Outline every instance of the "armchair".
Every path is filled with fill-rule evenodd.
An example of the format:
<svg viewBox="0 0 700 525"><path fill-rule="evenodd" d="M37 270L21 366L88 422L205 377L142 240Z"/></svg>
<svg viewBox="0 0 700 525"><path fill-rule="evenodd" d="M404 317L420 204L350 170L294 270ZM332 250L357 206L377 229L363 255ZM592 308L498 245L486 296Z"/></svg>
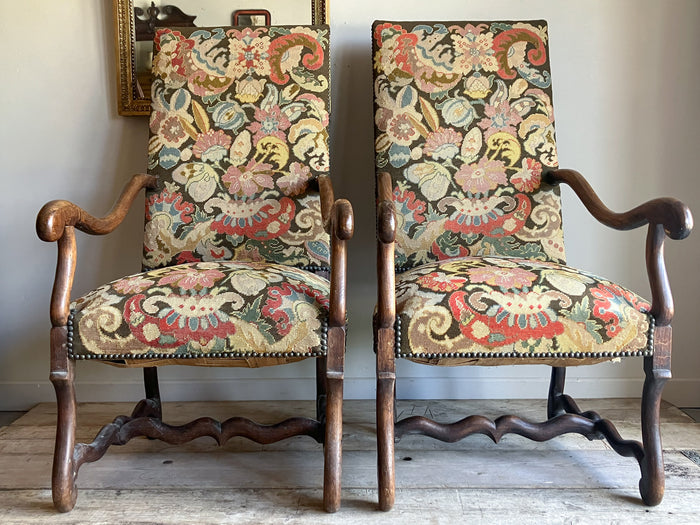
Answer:
<svg viewBox="0 0 700 525"><path fill-rule="evenodd" d="M347 200L335 200L329 173L328 131L329 113L329 30L327 26L272 27L186 28L158 30L155 40L153 99L148 150L149 175L134 175L109 215L97 219L69 201L53 201L44 206L36 219L39 238L58 244L58 263L51 301L51 378L58 399L58 421L52 481L54 506L63 512L73 509L77 493L75 482L80 465L101 459L110 445L122 445L138 435L177 444L208 435L222 445L231 437L241 436L266 444L297 435L308 435L324 445L324 509L333 513L340 505L342 401L346 315L346 243L353 235L353 212ZM294 417L267 427L237 416L221 423L205 416L182 426L169 426L162 419L157 367L167 365L257 367L285 364L309 358L316 358L316 418ZM141 189L146 189L146 215L142 272L111 282L75 299L70 296L76 264L75 229L99 236L116 229ZM76 443L75 363L82 360L94 360L121 367L142 367L146 394L130 416L121 416L101 429L92 443Z"/></svg>
<svg viewBox="0 0 700 525"><path fill-rule="evenodd" d="M376 22L373 27L376 161L377 178L378 304L375 316L379 506L388 511L394 503L394 441L404 435L421 434L452 443L475 433L485 434L497 443L504 434L513 433L541 442L566 433L579 433L591 439L606 439L618 454L635 457L641 468L640 493L646 505L657 505L663 497L664 478L659 426L659 408L663 386L670 377L672 301L663 255L664 238L683 239L690 233L693 219L687 206L672 198L656 199L624 213L614 213L604 206L580 173L557 166L546 21L505 22ZM537 424L509 414L492 421L476 414L448 424L417 415L395 421L395 360L399 358L434 366L544 364L552 367L546 421ZM625 287L565 264L559 186L569 185L597 221L623 231L648 224L646 260L651 290L651 304ZM642 394L642 441L623 440L611 422L591 411L583 413L564 391L566 368L637 356L643 358L646 377Z"/></svg>

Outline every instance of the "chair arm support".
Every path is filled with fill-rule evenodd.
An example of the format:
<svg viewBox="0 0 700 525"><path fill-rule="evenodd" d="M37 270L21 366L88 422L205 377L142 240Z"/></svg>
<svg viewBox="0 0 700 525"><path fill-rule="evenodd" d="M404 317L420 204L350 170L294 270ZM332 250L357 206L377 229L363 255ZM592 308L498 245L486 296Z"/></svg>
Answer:
<svg viewBox="0 0 700 525"><path fill-rule="evenodd" d="M323 175L318 178L323 226L325 230L331 237L330 305L329 327L346 327L347 256L346 242L352 238L354 231L354 216L352 207L349 201L342 199L335 200L332 184L330 177Z"/></svg>
<svg viewBox="0 0 700 525"><path fill-rule="evenodd" d="M37 216L36 227L38 237L47 242L54 242L59 240L64 234L66 227L73 226L86 233L96 235L103 235L111 232L122 222L140 190L144 188L154 188L157 180L155 176L141 174L134 175L124 188L120 196L108 214L102 218L96 218L78 206L68 201L60 200L51 201L44 205Z"/></svg>
<svg viewBox="0 0 700 525"><path fill-rule="evenodd" d="M646 224L655 225L662 225L666 235L673 239L685 239L690 233L693 226L692 214L687 206L675 198L659 198L651 200L624 213L615 213L605 206L589 184L579 172L567 169L558 169L548 173L550 182L556 183L564 182L570 186L591 214L599 221L609 227L620 230L631 230Z"/></svg>
<svg viewBox="0 0 700 525"><path fill-rule="evenodd" d="M688 207L677 199L669 198L659 198L651 200L624 213L615 213L605 206L581 174L573 170L559 169L548 173L549 181L554 184L564 182L571 187L591 214L603 224L618 230L630 230L647 224L649 225L646 244L646 263L652 298L651 313L658 327L670 325L674 314L674 305L664 258L664 243L665 235L677 240L687 238L693 227L693 217Z"/></svg>
<svg viewBox="0 0 700 525"><path fill-rule="evenodd" d="M151 188L155 187L157 179L149 175L135 175L127 184L110 212L103 218L95 218L73 203L61 200L52 201L43 206L37 217L36 227L38 235L44 241L58 243L58 257L50 307L50 319L54 327L65 326L68 322L70 299L76 264L77 250L75 236L75 228L90 234L101 235L111 232L121 223L139 191L146 187Z"/></svg>
<svg viewBox="0 0 700 525"><path fill-rule="evenodd" d="M393 328L395 321L395 267L394 258L396 231L396 212L392 196L392 183L390 175L385 172L380 172L377 178L377 262L378 288L377 319L378 328Z"/></svg>

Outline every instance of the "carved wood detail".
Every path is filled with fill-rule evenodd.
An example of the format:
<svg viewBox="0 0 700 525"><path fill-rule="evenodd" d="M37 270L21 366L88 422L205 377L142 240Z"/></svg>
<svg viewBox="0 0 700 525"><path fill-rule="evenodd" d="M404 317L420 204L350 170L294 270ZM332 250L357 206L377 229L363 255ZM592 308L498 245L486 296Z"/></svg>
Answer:
<svg viewBox="0 0 700 525"><path fill-rule="evenodd" d="M137 436L144 436L175 445L183 444L200 437L210 436L221 446L233 437L244 437L261 444L268 444L299 435L308 435L321 444L323 440L324 425L314 419L297 417L288 419L273 425L261 425L247 418L239 417L232 417L223 422L207 417L199 418L183 425L173 426L165 423L157 416L160 412L160 403L144 399L136 407L132 416L120 416L99 431L92 443L79 443L75 446L73 463L76 474L82 464L99 460L106 452L111 445L124 445Z"/></svg>

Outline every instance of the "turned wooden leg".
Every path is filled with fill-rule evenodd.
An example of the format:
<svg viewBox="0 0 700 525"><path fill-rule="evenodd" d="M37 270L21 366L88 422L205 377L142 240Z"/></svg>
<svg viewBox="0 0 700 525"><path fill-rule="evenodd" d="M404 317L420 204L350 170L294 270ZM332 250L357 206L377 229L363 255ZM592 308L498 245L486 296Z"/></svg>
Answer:
<svg viewBox="0 0 700 525"><path fill-rule="evenodd" d="M162 411L161 398L159 389L158 372L157 367L147 367L143 369L145 391L146 399L153 401L151 402L153 412L151 416L162 420Z"/></svg>
<svg viewBox="0 0 700 525"><path fill-rule="evenodd" d="M645 380L642 398L641 417L644 454L640 464L642 476L639 483L640 493L645 504L652 506L658 505L662 501L665 485L664 464L660 431L660 406L662 392L666 382L671 378L670 362L671 348L671 326L656 327L655 333L654 356L646 357L644 362Z"/></svg>
<svg viewBox="0 0 700 525"><path fill-rule="evenodd" d="M564 409L561 405L560 399L564 392L566 373L566 367L552 367L551 377L548 398L547 410L548 420L565 413Z"/></svg>
<svg viewBox="0 0 700 525"><path fill-rule="evenodd" d="M328 339L329 350L326 362L325 384L326 398L325 432L324 453L324 509L330 513L336 512L340 507L341 497L342 445L342 417L345 335L345 330L340 327L329 328Z"/></svg>
<svg viewBox="0 0 700 525"><path fill-rule="evenodd" d="M55 389L57 400L57 427L52 476L52 495L55 508L61 512L68 512L74 507L77 496L77 490L75 484L74 452L77 411L74 383L74 362L68 358L66 350L67 332L67 327L54 327L51 331L51 366L50 379Z"/></svg>
<svg viewBox="0 0 700 525"><path fill-rule="evenodd" d="M326 392L326 379L327 361L326 357L316 358L316 418L321 424L325 424L326 418L326 407L327 403L326 401L327 397Z"/></svg>
<svg viewBox="0 0 700 525"><path fill-rule="evenodd" d="M388 511L393 507L395 498L394 428L395 420L395 368L393 352L394 342L394 329L379 329L377 336L378 340L377 349L377 390L376 407L377 429L379 510Z"/></svg>

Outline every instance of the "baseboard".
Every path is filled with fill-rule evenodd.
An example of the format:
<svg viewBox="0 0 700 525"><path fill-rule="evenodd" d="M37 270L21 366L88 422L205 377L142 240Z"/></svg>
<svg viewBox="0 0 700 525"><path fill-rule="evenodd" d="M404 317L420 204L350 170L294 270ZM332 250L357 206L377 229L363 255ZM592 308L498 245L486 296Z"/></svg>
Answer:
<svg viewBox="0 0 700 525"><path fill-rule="evenodd" d="M700 407L700 379L696 379L674 378L664 387L663 399L679 407Z"/></svg>
<svg viewBox="0 0 700 525"><path fill-rule="evenodd" d="M315 381L313 377L279 379L269 378L195 380L161 380L161 391L164 401L248 400L311 399L315 396ZM545 399L549 380L541 377L468 378L402 377L397 382L397 397L404 399ZM578 398L601 398L640 397L643 380L636 378L572 378L567 385L567 392ZM56 401L51 383L0 383L0 411L27 410L38 403ZM78 402L96 402L137 401L142 397L143 385L137 381L114 383L77 381L76 388ZM692 399L697 405L698 396L691 397L700 383L696 380L671 381L666 390L669 394L666 399L679 406L693 406ZM375 377L363 378L350 378L345 381L344 393L345 399L372 399L375 394Z"/></svg>

